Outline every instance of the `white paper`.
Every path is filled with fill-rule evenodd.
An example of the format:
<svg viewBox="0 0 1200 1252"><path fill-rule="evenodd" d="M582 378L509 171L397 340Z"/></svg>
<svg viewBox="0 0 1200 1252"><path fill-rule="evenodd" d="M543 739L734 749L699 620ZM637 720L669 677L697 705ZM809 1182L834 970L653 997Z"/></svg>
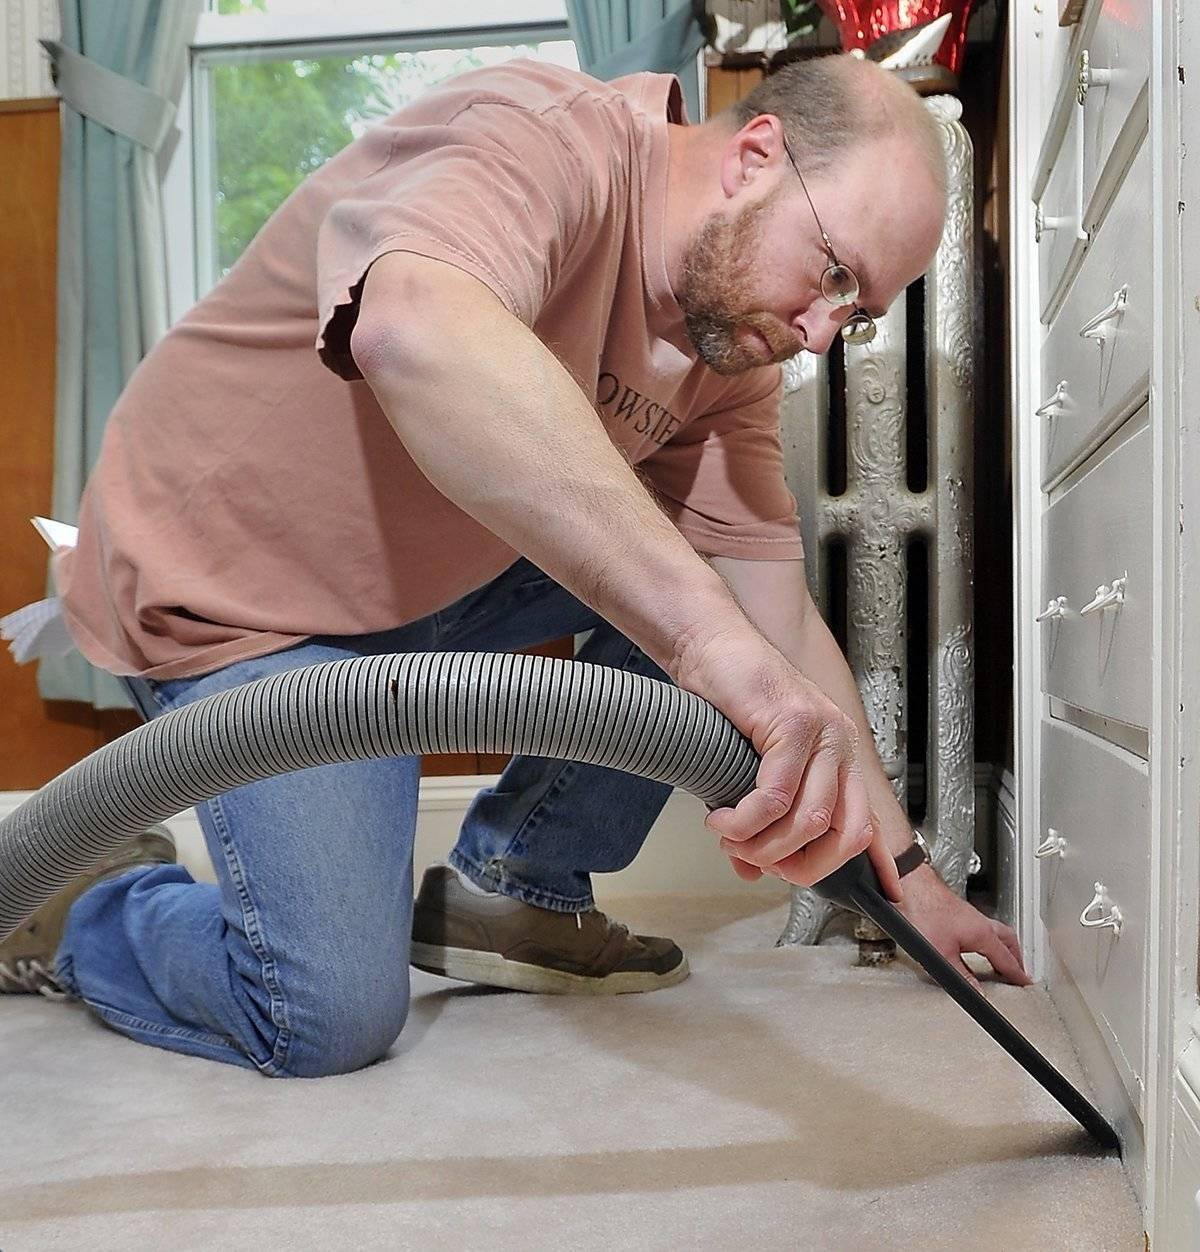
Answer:
<svg viewBox="0 0 1200 1252"><path fill-rule="evenodd" d="M68 550L76 547L78 538L78 528L62 522L42 517L32 517L31 522L53 552Z"/></svg>
<svg viewBox="0 0 1200 1252"><path fill-rule="evenodd" d="M72 650L73 643L62 615L60 603L56 597L33 603L0 618L0 638L9 642L9 648L16 663L23 664L36 659L61 656Z"/></svg>

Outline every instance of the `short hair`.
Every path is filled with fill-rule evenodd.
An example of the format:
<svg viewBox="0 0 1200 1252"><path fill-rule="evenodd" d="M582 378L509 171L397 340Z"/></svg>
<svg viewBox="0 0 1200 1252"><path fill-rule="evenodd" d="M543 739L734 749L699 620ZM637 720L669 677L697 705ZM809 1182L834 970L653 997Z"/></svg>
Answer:
<svg viewBox="0 0 1200 1252"><path fill-rule="evenodd" d="M758 84L748 95L725 111L739 129L759 115L770 114L779 118L789 145L803 160L804 173L822 174L855 145L905 132L916 142L942 195L946 193L947 180L941 126L907 83L871 62L845 54L811 57L785 65Z"/></svg>

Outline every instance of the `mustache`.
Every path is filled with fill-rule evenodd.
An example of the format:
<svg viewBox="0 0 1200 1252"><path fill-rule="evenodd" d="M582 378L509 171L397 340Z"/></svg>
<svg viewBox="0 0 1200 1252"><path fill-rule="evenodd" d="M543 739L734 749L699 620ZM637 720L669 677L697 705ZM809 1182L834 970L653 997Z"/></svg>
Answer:
<svg viewBox="0 0 1200 1252"><path fill-rule="evenodd" d="M760 309L732 313L716 308L697 308L693 306L687 316L689 329L696 335L710 341L717 340L734 341L739 328L747 328L756 332L766 341L773 363L778 363L797 355L805 346L803 338L776 316Z"/></svg>
<svg viewBox="0 0 1200 1252"><path fill-rule="evenodd" d="M779 364L798 354L805 346L801 339L778 319L767 313L757 312L735 318L720 314L710 314L693 309L685 315L688 333L701 358L717 373L729 375L764 365L760 350L738 337L737 331L741 328L754 329L767 344L770 363Z"/></svg>
<svg viewBox="0 0 1200 1252"><path fill-rule="evenodd" d="M734 326L745 325L762 336L771 352L773 363L779 363L796 355L804 348L803 338L776 316L764 311L752 311L734 320Z"/></svg>

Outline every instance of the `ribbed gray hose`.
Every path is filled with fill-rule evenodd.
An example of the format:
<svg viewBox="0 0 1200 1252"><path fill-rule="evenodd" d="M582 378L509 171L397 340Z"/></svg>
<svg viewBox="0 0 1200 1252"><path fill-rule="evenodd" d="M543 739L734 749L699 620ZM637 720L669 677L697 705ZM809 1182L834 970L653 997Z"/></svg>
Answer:
<svg viewBox="0 0 1200 1252"><path fill-rule="evenodd" d="M609 667L536 656L483 653L423 653L388 655L325 663L264 678L160 716L88 756L39 790L0 823L0 941L6 938L55 892L145 827L242 784L317 765L416 754L463 752L506 752L571 760L618 769L685 789L715 808L735 803L753 788L759 759L752 746L723 715L701 698L665 683Z"/></svg>

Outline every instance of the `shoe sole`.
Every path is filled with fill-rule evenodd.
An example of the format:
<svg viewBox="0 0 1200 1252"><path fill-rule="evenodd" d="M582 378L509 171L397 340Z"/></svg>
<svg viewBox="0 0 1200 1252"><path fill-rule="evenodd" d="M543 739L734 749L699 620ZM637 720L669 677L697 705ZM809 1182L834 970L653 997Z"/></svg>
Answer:
<svg viewBox="0 0 1200 1252"><path fill-rule="evenodd" d="M605 995L647 992L675 985L687 978L690 972L686 956L674 968L664 973L649 971L616 971L602 977L579 975L542 966L508 960L499 953L432 945L414 941L411 947L410 964L426 972L466 982L526 992L546 994Z"/></svg>

